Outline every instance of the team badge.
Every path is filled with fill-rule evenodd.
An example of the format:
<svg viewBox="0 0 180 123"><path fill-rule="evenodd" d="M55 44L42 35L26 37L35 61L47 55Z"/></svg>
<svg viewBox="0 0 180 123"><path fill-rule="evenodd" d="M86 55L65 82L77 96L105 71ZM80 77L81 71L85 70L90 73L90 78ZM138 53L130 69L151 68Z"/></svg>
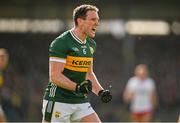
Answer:
<svg viewBox="0 0 180 123"><path fill-rule="evenodd" d="M55 113L55 117L58 118L59 118L61 113L57 111Z"/></svg>
<svg viewBox="0 0 180 123"><path fill-rule="evenodd" d="M90 48L89 46L91 54L94 54L94 50L91 46Z"/></svg>

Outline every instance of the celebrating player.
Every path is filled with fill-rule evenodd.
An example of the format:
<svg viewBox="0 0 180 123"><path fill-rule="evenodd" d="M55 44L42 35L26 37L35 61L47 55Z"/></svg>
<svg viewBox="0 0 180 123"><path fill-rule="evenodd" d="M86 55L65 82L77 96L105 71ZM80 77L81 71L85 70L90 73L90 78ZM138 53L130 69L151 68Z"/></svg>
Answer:
<svg viewBox="0 0 180 123"><path fill-rule="evenodd" d="M51 43L49 51L50 58L49 59L49 82L46 88L44 96L43 105L43 122L68 122L72 121L89 122L101 122L98 116L93 109L87 99L88 93L92 92L99 96L102 102L106 103L112 100L112 96L109 90L104 90L98 81L93 71L93 56L96 50L96 42L91 38L95 37L96 31L99 24L98 8L94 6L90 5L81 5L74 9L73 14L73 18L75 25L72 29L65 32L58 37Z"/></svg>
<svg viewBox="0 0 180 123"><path fill-rule="evenodd" d="M142 64L139 64L135 69L135 76L131 78L130 79L127 84L124 94L124 98L125 102L129 103L130 101L131 116L132 120L135 122L147 122L151 120L154 107L156 103L156 94L154 81L149 77L148 76L148 70L146 65Z"/></svg>

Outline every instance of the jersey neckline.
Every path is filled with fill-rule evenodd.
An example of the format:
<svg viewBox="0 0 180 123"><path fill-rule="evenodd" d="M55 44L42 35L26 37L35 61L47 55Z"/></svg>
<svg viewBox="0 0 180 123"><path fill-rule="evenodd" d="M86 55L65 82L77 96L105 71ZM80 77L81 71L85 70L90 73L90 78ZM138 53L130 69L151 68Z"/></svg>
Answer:
<svg viewBox="0 0 180 123"><path fill-rule="evenodd" d="M86 38L84 43L82 40L77 37L77 34L76 36L72 30L73 30L73 28L70 30L69 31L71 35L78 43L82 44L86 44L87 41Z"/></svg>

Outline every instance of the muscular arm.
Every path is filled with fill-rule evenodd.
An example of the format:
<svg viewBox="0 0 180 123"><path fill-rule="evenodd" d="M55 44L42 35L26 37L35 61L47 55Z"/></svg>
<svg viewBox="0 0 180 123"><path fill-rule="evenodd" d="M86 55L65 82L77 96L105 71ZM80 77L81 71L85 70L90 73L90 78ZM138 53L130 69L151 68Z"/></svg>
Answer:
<svg viewBox="0 0 180 123"><path fill-rule="evenodd" d="M93 65L91 65L87 73L86 78L87 79L89 79L92 83L92 88L93 94L94 92L97 96L99 94L97 93L101 90L103 90L103 88L100 84L96 77L95 73L93 71Z"/></svg>
<svg viewBox="0 0 180 123"><path fill-rule="evenodd" d="M132 100L133 96L133 92L126 88L123 94L123 98L126 103L128 103Z"/></svg>
<svg viewBox="0 0 180 123"><path fill-rule="evenodd" d="M76 83L72 81L62 74L62 72L64 69L65 64L61 62L50 61L49 64L49 74L50 80L51 82L56 84L56 85L60 87L68 90L75 91L76 85Z"/></svg>

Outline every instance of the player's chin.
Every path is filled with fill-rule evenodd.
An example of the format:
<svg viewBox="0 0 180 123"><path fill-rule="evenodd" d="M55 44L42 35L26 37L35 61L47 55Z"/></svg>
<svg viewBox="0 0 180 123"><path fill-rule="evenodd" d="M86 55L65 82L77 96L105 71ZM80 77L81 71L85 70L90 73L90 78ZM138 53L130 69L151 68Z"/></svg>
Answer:
<svg viewBox="0 0 180 123"><path fill-rule="evenodd" d="M90 33L89 37L94 38L95 37L95 33L91 34Z"/></svg>

